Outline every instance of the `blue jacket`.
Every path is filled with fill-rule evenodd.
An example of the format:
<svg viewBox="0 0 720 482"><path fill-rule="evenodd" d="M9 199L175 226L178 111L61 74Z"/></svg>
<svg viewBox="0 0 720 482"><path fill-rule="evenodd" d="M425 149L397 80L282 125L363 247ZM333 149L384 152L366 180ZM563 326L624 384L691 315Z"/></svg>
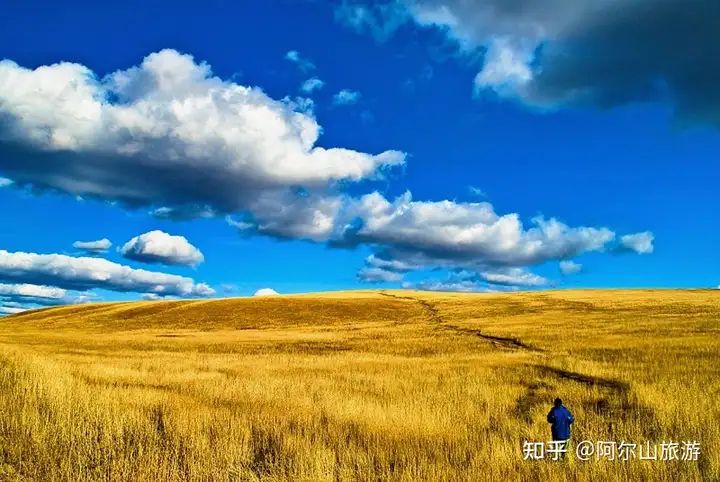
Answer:
<svg viewBox="0 0 720 482"><path fill-rule="evenodd" d="M547 421L551 424L552 436L553 440L568 440L570 437L570 425L574 422L574 418L570 411L564 406L553 407L547 415Z"/></svg>

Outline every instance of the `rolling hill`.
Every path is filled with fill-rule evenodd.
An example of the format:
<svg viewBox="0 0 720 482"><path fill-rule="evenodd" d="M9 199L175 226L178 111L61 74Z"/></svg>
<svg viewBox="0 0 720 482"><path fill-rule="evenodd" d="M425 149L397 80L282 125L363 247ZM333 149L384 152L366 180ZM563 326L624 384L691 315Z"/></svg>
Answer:
<svg viewBox="0 0 720 482"><path fill-rule="evenodd" d="M36 310L0 319L0 479L17 480L702 480L720 480L720 381L720 292L713 290L579 290L492 294L461 294L402 291L364 291L250 298L86 304ZM555 396L561 396L576 417L573 440L649 442L697 440L703 450L698 461L582 461L570 454L565 461L524 461L523 442L550 439L545 416Z"/></svg>

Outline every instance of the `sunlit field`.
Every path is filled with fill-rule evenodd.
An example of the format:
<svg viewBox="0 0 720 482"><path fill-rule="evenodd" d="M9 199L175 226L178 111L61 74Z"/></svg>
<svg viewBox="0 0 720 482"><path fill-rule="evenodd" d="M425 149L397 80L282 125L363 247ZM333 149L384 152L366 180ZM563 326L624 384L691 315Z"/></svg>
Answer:
<svg viewBox="0 0 720 482"><path fill-rule="evenodd" d="M488 294L437 294L407 291L365 292L202 301L167 301L86 305L53 308L0 319L0 480L261 480L266 481L397 480L720 480L720 294L716 291L618 291L610 290ZM699 441L702 450L698 461L580 461L572 452L563 460L523 460L523 441L547 441L551 435L545 417L555 397L560 395L576 417L572 439L621 442Z"/></svg>

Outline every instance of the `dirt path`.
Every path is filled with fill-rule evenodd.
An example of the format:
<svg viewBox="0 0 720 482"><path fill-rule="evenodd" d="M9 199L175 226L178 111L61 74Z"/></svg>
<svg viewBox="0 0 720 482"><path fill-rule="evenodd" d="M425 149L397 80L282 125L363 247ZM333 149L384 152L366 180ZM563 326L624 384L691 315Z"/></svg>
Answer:
<svg viewBox="0 0 720 482"><path fill-rule="evenodd" d="M657 435L659 428L658 418L651 408L642 404L633 396L630 384L624 381L601 377L565 370L548 365L547 352L539 347L535 347L517 338L489 334L477 329L460 327L447 322L433 303L423 299L384 292L378 292L384 296L416 303L423 309L427 320L439 328L471 336L476 336L491 343L496 348L511 350L521 350L543 355L540 363L531 363L525 366L535 369L545 380L528 383L526 392L518 398L514 410L515 416L529 424L533 422L533 410L554 397L555 387L550 380L554 379L571 381L598 390L598 395L591 401L586 403L585 410L608 420L608 429L612 434L615 430L615 422L631 420L642 421L645 435L651 438Z"/></svg>
<svg viewBox="0 0 720 482"><path fill-rule="evenodd" d="M591 387L595 386L616 391L621 394L626 394L630 389L629 384L623 381L599 377L568 371L545 365L539 365L538 368L545 374L551 375L561 379L571 380Z"/></svg>
<svg viewBox="0 0 720 482"><path fill-rule="evenodd" d="M440 326L441 328L464 334L481 338L491 343L493 347L514 350L524 350L538 352L542 352L543 350L526 343L519 339L514 337L506 337L488 334L478 329L460 327L446 322L440 314L436 306L429 301L414 297L397 295L381 291L379 294L397 299L408 300L419 304L425 313L429 321Z"/></svg>

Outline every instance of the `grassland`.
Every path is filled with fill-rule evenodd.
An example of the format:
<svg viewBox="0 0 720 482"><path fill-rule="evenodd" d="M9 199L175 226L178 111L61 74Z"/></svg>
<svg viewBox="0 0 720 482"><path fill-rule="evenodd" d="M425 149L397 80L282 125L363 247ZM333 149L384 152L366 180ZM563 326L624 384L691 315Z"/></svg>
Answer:
<svg viewBox="0 0 720 482"><path fill-rule="evenodd" d="M436 294L406 291L364 292L205 301L168 301L70 306L25 313L0 320L0 480L299 480L720 480L720 293L716 291L618 291L610 290L488 294ZM699 461L580 461L571 456L560 462L523 460L522 440L547 440L549 435L545 415L554 397L561 395L576 416L573 438L616 441L698 440L702 447Z"/></svg>

